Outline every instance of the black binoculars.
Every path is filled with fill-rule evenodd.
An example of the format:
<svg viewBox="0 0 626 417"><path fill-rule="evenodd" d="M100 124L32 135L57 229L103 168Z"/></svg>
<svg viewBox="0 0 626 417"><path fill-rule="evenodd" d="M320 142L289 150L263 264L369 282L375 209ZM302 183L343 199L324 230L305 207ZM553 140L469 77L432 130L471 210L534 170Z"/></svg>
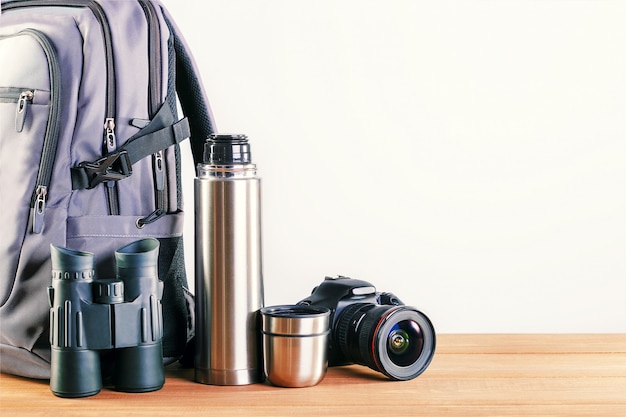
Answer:
<svg viewBox="0 0 626 417"><path fill-rule="evenodd" d="M94 254L51 245L52 283L48 291L50 307L51 378L50 387L55 396L72 398L96 395L103 387L100 356L104 350L113 354L113 384L117 390L128 392L148 392L160 389L164 383L164 373L162 355L162 339L163 329L161 299L164 285L158 278L158 259L159 241L149 237L129 244L115 251L116 278L96 279L94 272Z"/></svg>

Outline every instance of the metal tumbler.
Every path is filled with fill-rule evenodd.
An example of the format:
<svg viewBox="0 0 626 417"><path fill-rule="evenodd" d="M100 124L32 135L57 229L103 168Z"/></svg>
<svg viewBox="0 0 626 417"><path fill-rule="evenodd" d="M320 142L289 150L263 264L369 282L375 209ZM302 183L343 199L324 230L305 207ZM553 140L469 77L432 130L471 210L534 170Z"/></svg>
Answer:
<svg viewBox="0 0 626 417"><path fill-rule="evenodd" d="M260 310L264 302L262 275L260 180L256 172L256 165L252 163L248 138L244 135L211 135L205 143L203 162L198 164L195 182L195 254L196 332L195 377L196 382L215 385L243 385L263 381L262 352L258 327Z"/></svg>
<svg viewBox="0 0 626 417"><path fill-rule="evenodd" d="M276 386L289 387L308 387L318 384L325 376L328 364L327 356L330 310L320 306L296 305L277 306L261 308L262 321L261 330L263 335L264 369L267 380Z"/></svg>

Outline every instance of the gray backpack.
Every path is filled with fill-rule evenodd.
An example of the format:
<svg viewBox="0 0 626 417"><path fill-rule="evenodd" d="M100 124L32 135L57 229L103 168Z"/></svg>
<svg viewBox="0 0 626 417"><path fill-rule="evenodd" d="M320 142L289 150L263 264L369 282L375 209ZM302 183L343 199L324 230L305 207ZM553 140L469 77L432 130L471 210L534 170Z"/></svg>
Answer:
<svg viewBox="0 0 626 417"><path fill-rule="evenodd" d="M50 244L95 253L97 277L114 277L114 251L123 245L149 236L160 241L159 278L163 281L164 359L167 363L181 356L192 333L193 299L186 290L182 235L182 205L179 142L191 136L194 159L200 160L204 139L215 130L213 119L191 55L170 16L158 1L144 0L93 1L89 0L3 0L0 21L0 238L0 371L29 377L50 378L49 306L46 291L51 282ZM177 118L177 97L187 118Z"/></svg>

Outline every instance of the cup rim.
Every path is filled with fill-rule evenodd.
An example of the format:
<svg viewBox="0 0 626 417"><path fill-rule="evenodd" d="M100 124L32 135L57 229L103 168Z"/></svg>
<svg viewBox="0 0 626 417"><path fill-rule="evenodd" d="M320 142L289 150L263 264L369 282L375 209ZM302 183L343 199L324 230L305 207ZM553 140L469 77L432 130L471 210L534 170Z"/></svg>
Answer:
<svg viewBox="0 0 626 417"><path fill-rule="evenodd" d="M261 308L260 313L266 316L281 318L288 318L292 319L305 318L311 318L329 316L331 310L325 307L302 304L303 305L278 305Z"/></svg>

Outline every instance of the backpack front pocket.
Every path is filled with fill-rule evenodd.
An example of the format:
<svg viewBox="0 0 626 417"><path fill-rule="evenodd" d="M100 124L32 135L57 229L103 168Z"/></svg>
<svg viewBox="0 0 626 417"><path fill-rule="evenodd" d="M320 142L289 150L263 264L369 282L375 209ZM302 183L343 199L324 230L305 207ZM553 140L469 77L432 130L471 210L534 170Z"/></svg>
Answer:
<svg viewBox="0 0 626 417"><path fill-rule="evenodd" d="M0 274L6 279L0 280L0 305L4 304L11 292L13 281L6 278L15 277L21 248L28 229L35 233L42 233L47 196L59 136L60 84L60 68L55 49L45 34L33 29L26 29L12 35L0 36L0 54L3 62L9 62L3 57L12 57L13 65L5 65L0 78L0 178L0 196L6 203L0 205L0 216L2 227L0 243Z"/></svg>

